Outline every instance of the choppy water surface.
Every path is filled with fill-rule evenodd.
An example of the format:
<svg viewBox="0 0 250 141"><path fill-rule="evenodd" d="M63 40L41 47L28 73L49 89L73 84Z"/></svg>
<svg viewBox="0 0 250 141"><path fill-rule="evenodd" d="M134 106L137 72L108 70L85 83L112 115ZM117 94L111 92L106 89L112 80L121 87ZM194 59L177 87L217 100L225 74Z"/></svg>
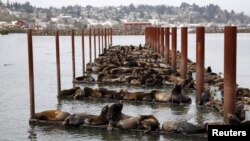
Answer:
<svg viewBox="0 0 250 141"><path fill-rule="evenodd" d="M70 129L62 127L48 126L33 126L28 124L29 116L29 107L27 49L27 41L26 34L11 34L6 36L0 35L0 109L1 116L0 119L0 140L75 140L129 140L169 140L171 141L196 140L177 136L147 135L139 133L117 132L109 132L97 129ZM36 111L51 109L60 109L73 113L85 111L91 113L99 113L101 109L104 105L113 103L113 101L104 101L90 100L76 101L58 100L56 96L56 84L55 45L53 36L46 36L42 37L33 37L34 52L35 92ZM179 106L175 105L157 104L147 104L130 102L126 102L123 109L124 113L134 116L141 114L153 114L158 118L161 123L166 120L186 120L193 123L201 123L207 120L219 119L222 117L213 110L209 109L201 109L194 104L194 94L191 92L188 94L192 97L193 103L190 105L183 105ZM250 50L248 46L250 42L250 34L238 34L237 82L241 86L249 88L250 80L250 75L248 71L250 67L248 54ZM206 55L205 60L206 66L210 65L215 72L223 72L223 34L206 34ZM64 89L72 87L71 55L71 38L68 36L60 37L61 66L62 84L62 89ZM144 36L114 36L113 40L115 44L126 44L124 45L144 43ZM81 41L80 37L76 37L76 72L77 76L81 75L82 70L81 59ZM189 34L189 58L194 61L195 59L195 34ZM139 91L148 91L151 89L145 88L137 88L129 87L130 90ZM86 63L88 60L88 42L86 42ZM118 90L125 87L118 87L110 86L110 88ZM178 50L180 47L180 42L178 38ZM99 85L93 85L95 88Z"/></svg>

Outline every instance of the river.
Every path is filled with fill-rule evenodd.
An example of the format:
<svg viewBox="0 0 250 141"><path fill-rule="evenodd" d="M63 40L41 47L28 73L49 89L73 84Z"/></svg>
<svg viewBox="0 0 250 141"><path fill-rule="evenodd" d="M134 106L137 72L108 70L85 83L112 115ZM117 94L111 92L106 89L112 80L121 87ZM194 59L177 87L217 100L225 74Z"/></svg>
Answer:
<svg viewBox="0 0 250 141"><path fill-rule="evenodd" d="M0 35L0 111L1 115L0 120L0 140L8 141L17 140L75 140L126 140L130 141L135 140L168 140L172 141L195 140L176 136L148 135L138 133L116 132L111 132L95 129L68 129L63 127L45 126L35 126L29 125L29 98L28 79L27 34L10 34L8 35ZM55 37L51 36L33 36L35 91L35 95L36 111L51 109L59 109L74 113L83 111L93 113L99 113L102 107L106 104L111 104L113 101L76 101L58 100L56 96L56 69L55 46ZM184 106L178 106L159 104L147 104L125 103L123 112L135 116L139 114L153 114L162 122L166 120L186 120L193 123L201 123L208 120L218 119L222 118L218 113L210 109L201 109L195 105L194 93L189 93L194 103ZM250 76L249 72L250 68L249 58L250 48L250 34L238 34L237 49L237 82L240 86L250 88ZM212 66L213 71L218 73L223 71L224 34L206 34L205 51L205 66ZM60 42L62 89L72 88L71 49L71 37L67 36L61 36ZM138 45L145 42L143 36L113 36L113 45ZM81 58L81 37L75 37L76 53L76 76L80 76L82 71ZM188 56L193 62L195 59L195 34L189 34L188 39ZM86 44L86 62L88 62L88 37L85 38ZM132 90L141 90L148 91L148 88L129 88ZM119 89L127 87L118 87L108 86L112 89ZM180 38L178 38L178 50L180 50ZM98 85L93 85L93 87L98 87Z"/></svg>

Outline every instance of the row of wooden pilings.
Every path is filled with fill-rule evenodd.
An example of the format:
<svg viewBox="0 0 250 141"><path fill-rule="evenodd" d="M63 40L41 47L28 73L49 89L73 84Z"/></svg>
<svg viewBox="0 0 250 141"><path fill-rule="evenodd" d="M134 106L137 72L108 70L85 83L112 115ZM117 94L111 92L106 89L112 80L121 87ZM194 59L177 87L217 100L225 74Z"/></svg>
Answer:
<svg viewBox="0 0 250 141"><path fill-rule="evenodd" d="M225 26L224 29L224 119L227 120L227 114L230 113L235 114L236 94L236 62L237 54L236 56L237 50L237 27L233 26ZM177 27L171 27L171 35L169 27L145 27L145 40L147 45L149 45L165 59L165 63L171 65L172 69L176 72L176 66L177 44ZM196 103L200 103L201 95L204 90L204 76L205 70L204 72L205 52L205 27L196 27ZM181 77L185 79L187 74L187 68L188 46L188 27L181 27L181 73L180 71ZM170 60L170 36L171 38L171 63Z"/></svg>
<svg viewBox="0 0 250 141"><path fill-rule="evenodd" d="M89 57L91 63L92 61L92 49L94 52L94 59L96 59L97 55L97 42L96 35L98 38L98 45L99 55L104 52L105 49L108 49L109 46L112 45L113 41L113 32L112 28L97 29L93 29L89 28L88 30L89 34L88 33L89 39ZM27 33L28 41L28 56L29 76L29 83L30 103L30 118L34 118L35 114L35 100L34 79L33 58L33 48L32 33L32 29L29 29ZM56 57L57 77L57 90L58 94L61 90L61 86L60 61L60 51L59 36L59 32L57 29L55 32L55 41ZM71 31L71 38L72 58L72 73L73 79L75 79L75 31L73 28ZM82 47L82 60L83 76L85 72L85 38L84 40L86 30L82 29L81 31ZM94 45L92 45L92 38L93 40Z"/></svg>

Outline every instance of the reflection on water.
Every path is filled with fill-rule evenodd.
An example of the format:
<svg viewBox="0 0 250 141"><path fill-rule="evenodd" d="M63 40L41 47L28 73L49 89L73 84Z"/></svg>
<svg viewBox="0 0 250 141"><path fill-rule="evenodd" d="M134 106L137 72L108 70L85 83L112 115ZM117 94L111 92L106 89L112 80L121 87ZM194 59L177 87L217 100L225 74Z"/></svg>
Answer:
<svg viewBox="0 0 250 141"><path fill-rule="evenodd" d="M1 140L63 140L145 140L169 140L173 141L192 140L200 140L198 139L191 139L179 136L161 135L146 135L137 133L115 132L109 132L96 129L70 129L62 127L47 126L33 126L28 124L29 114L28 76L27 51L27 38L26 34L10 34L6 36L0 36L0 80L0 111L1 115L0 120L1 125L0 130ZM52 36L47 36L41 37L37 36L33 38L34 51L35 91L36 112L49 109L60 109L74 113L83 111L95 114L100 112L101 108L106 104L111 104L115 101L84 100L78 101L57 100L56 77L55 38ZM207 120L220 119L221 117L218 113L209 108L205 109L195 105L195 98L193 92L187 92L192 99L192 104L188 105L181 105L145 103L125 102L123 112L133 116L140 114L153 114L158 118L161 123L166 120L185 120L193 123L200 124ZM238 56L237 61L237 80L240 86L250 87L250 75L249 77L250 64L242 62L249 62L249 54L250 50L249 45L249 41L250 34L238 34L238 46L237 50ZM206 51L205 62L206 66L212 66L213 71L217 72L223 72L223 34L206 34ZM72 88L71 41L71 36L60 37L61 69L61 73L62 89ZM128 40L132 44L139 45L139 43L144 43L144 36L114 36L113 40L115 44L128 44ZM81 37L75 37L76 65L76 76L82 76L81 53ZM195 62L195 34L189 34L188 57ZM150 91L151 89L147 87L142 88L122 86L110 86L111 89L123 89L127 88L132 91ZM85 51L86 62L89 62L88 48ZM104 85L98 85L94 84L90 85L96 87L107 87ZM88 42L85 42L85 46L88 46ZM177 48L180 50L180 43ZM88 37L86 37L85 41L88 41ZM163 91L168 91L164 87ZM180 42L180 38L178 38L178 43Z"/></svg>

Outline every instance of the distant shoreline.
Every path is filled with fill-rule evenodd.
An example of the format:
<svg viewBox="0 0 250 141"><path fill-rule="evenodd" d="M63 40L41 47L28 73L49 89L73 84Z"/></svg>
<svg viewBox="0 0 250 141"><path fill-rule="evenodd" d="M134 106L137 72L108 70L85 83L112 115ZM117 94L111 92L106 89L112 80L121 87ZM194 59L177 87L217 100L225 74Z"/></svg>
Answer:
<svg viewBox="0 0 250 141"><path fill-rule="evenodd" d="M129 30L113 29L112 35L144 35L144 30ZM33 35L36 36L54 36L56 30L33 30ZM26 33L27 31L27 29L7 29L1 30L0 28L0 34L5 35L11 33ZM206 28L205 31L207 33L224 33L224 28ZM71 29L65 29L63 30L59 30L60 37L61 36L67 36L71 35ZM250 27L248 28L239 28L237 29L238 33L250 33ZM75 29L75 36L80 36L82 30L80 29ZM88 35L89 33L89 29L84 29L85 34L83 35ZM195 29L192 29L188 32L191 33L195 33ZM96 30L96 36L98 36L98 32ZM92 31L92 37L93 35L93 29Z"/></svg>

